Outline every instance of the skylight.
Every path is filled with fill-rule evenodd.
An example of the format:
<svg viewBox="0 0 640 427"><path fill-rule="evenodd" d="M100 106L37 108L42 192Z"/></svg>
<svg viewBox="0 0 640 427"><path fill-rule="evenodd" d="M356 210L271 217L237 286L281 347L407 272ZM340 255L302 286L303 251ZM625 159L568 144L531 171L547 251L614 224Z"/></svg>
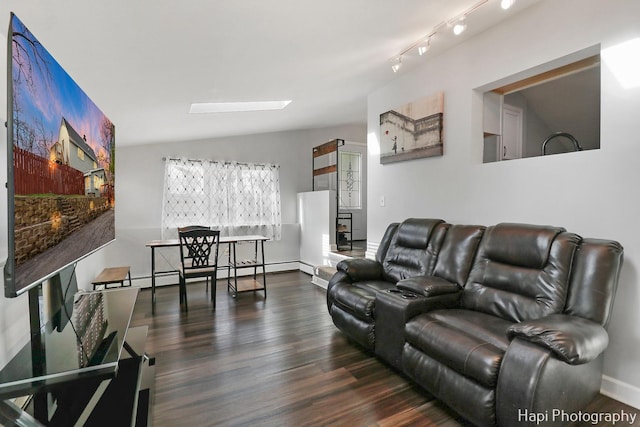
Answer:
<svg viewBox="0 0 640 427"><path fill-rule="evenodd" d="M284 100L282 101L270 101L248 102L216 102L192 103L189 112L190 114L213 113L238 112L277 110L284 108L292 102L291 100Z"/></svg>

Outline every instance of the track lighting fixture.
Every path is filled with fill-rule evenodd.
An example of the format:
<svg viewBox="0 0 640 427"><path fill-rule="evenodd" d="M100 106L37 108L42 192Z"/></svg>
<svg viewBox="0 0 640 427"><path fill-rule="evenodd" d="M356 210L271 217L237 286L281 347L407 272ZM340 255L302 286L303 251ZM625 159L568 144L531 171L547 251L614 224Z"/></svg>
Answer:
<svg viewBox="0 0 640 427"><path fill-rule="evenodd" d="M441 22L437 25L425 36L402 50L393 60L392 70L396 73L400 69L403 55L408 54L412 51L417 51L418 55L423 56L430 48L431 41L432 37L437 35L450 28L456 36L460 35L466 30L467 26L466 18L482 6L490 2L487 0L480 0L458 15L449 20ZM503 10L507 10L515 4L516 0L501 0L500 5Z"/></svg>
<svg viewBox="0 0 640 427"><path fill-rule="evenodd" d="M397 73L401 67L402 63L402 58L400 55L396 60L396 62L392 65L392 69L394 73Z"/></svg>

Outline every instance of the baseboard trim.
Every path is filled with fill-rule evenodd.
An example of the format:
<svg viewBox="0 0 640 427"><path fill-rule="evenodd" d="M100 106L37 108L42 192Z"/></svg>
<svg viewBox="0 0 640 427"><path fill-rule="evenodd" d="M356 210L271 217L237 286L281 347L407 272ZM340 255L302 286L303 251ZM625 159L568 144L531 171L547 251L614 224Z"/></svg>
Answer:
<svg viewBox="0 0 640 427"><path fill-rule="evenodd" d="M312 283L313 284L322 288L326 290L328 286L328 281L325 280L317 276L313 276L311 281Z"/></svg>
<svg viewBox="0 0 640 427"><path fill-rule="evenodd" d="M603 374L600 393L604 395L618 401L640 410L640 388Z"/></svg>
<svg viewBox="0 0 640 427"><path fill-rule="evenodd" d="M328 286L328 281L320 277L316 276L316 267L310 264L300 260L299 265L299 270L307 274L311 275L311 283L320 287L326 290Z"/></svg>
<svg viewBox="0 0 640 427"><path fill-rule="evenodd" d="M302 261L301 260L298 264L298 269L301 271L305 273L313 276L314 274L314 266L312 266L312 265Z"/></svg>

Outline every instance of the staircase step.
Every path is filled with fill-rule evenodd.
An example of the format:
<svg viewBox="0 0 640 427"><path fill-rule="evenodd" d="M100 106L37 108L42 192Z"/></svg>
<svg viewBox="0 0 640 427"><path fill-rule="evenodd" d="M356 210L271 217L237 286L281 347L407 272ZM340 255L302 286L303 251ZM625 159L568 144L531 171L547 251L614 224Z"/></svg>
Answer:
<svg viewBox="0 0 640 427"><path fill-rule="evenodd" d="M345 254L334 252L329 252L328 257L328 265L322 265L314 267L314 272L312 280L313 283L322 287L325 288L330 280L337 271L335 266L341 261L347 259L351 259L355 257Z"/></svg>
<svg viewBox="0 0 640 427"><path fill-rule="evenodd" d="M314 275L321 279L322 279L328 282L333 276L337 271L335 267L331 266L316 266L314 269Z"/></svg>

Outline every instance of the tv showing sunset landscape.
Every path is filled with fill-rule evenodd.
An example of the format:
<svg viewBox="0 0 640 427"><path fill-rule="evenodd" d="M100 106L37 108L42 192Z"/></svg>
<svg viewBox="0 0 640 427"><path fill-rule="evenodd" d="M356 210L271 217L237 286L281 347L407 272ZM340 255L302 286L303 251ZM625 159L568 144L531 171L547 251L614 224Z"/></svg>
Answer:
<svg viewBox="0 0 640 427"><path fill-rule="evenodd" d="M114 219L115 149L115 132L113 123L89 98L18 18L12 14L8 42L8 156L9 256L5 265L5 296L15 297L115 239Z"/></svg>

